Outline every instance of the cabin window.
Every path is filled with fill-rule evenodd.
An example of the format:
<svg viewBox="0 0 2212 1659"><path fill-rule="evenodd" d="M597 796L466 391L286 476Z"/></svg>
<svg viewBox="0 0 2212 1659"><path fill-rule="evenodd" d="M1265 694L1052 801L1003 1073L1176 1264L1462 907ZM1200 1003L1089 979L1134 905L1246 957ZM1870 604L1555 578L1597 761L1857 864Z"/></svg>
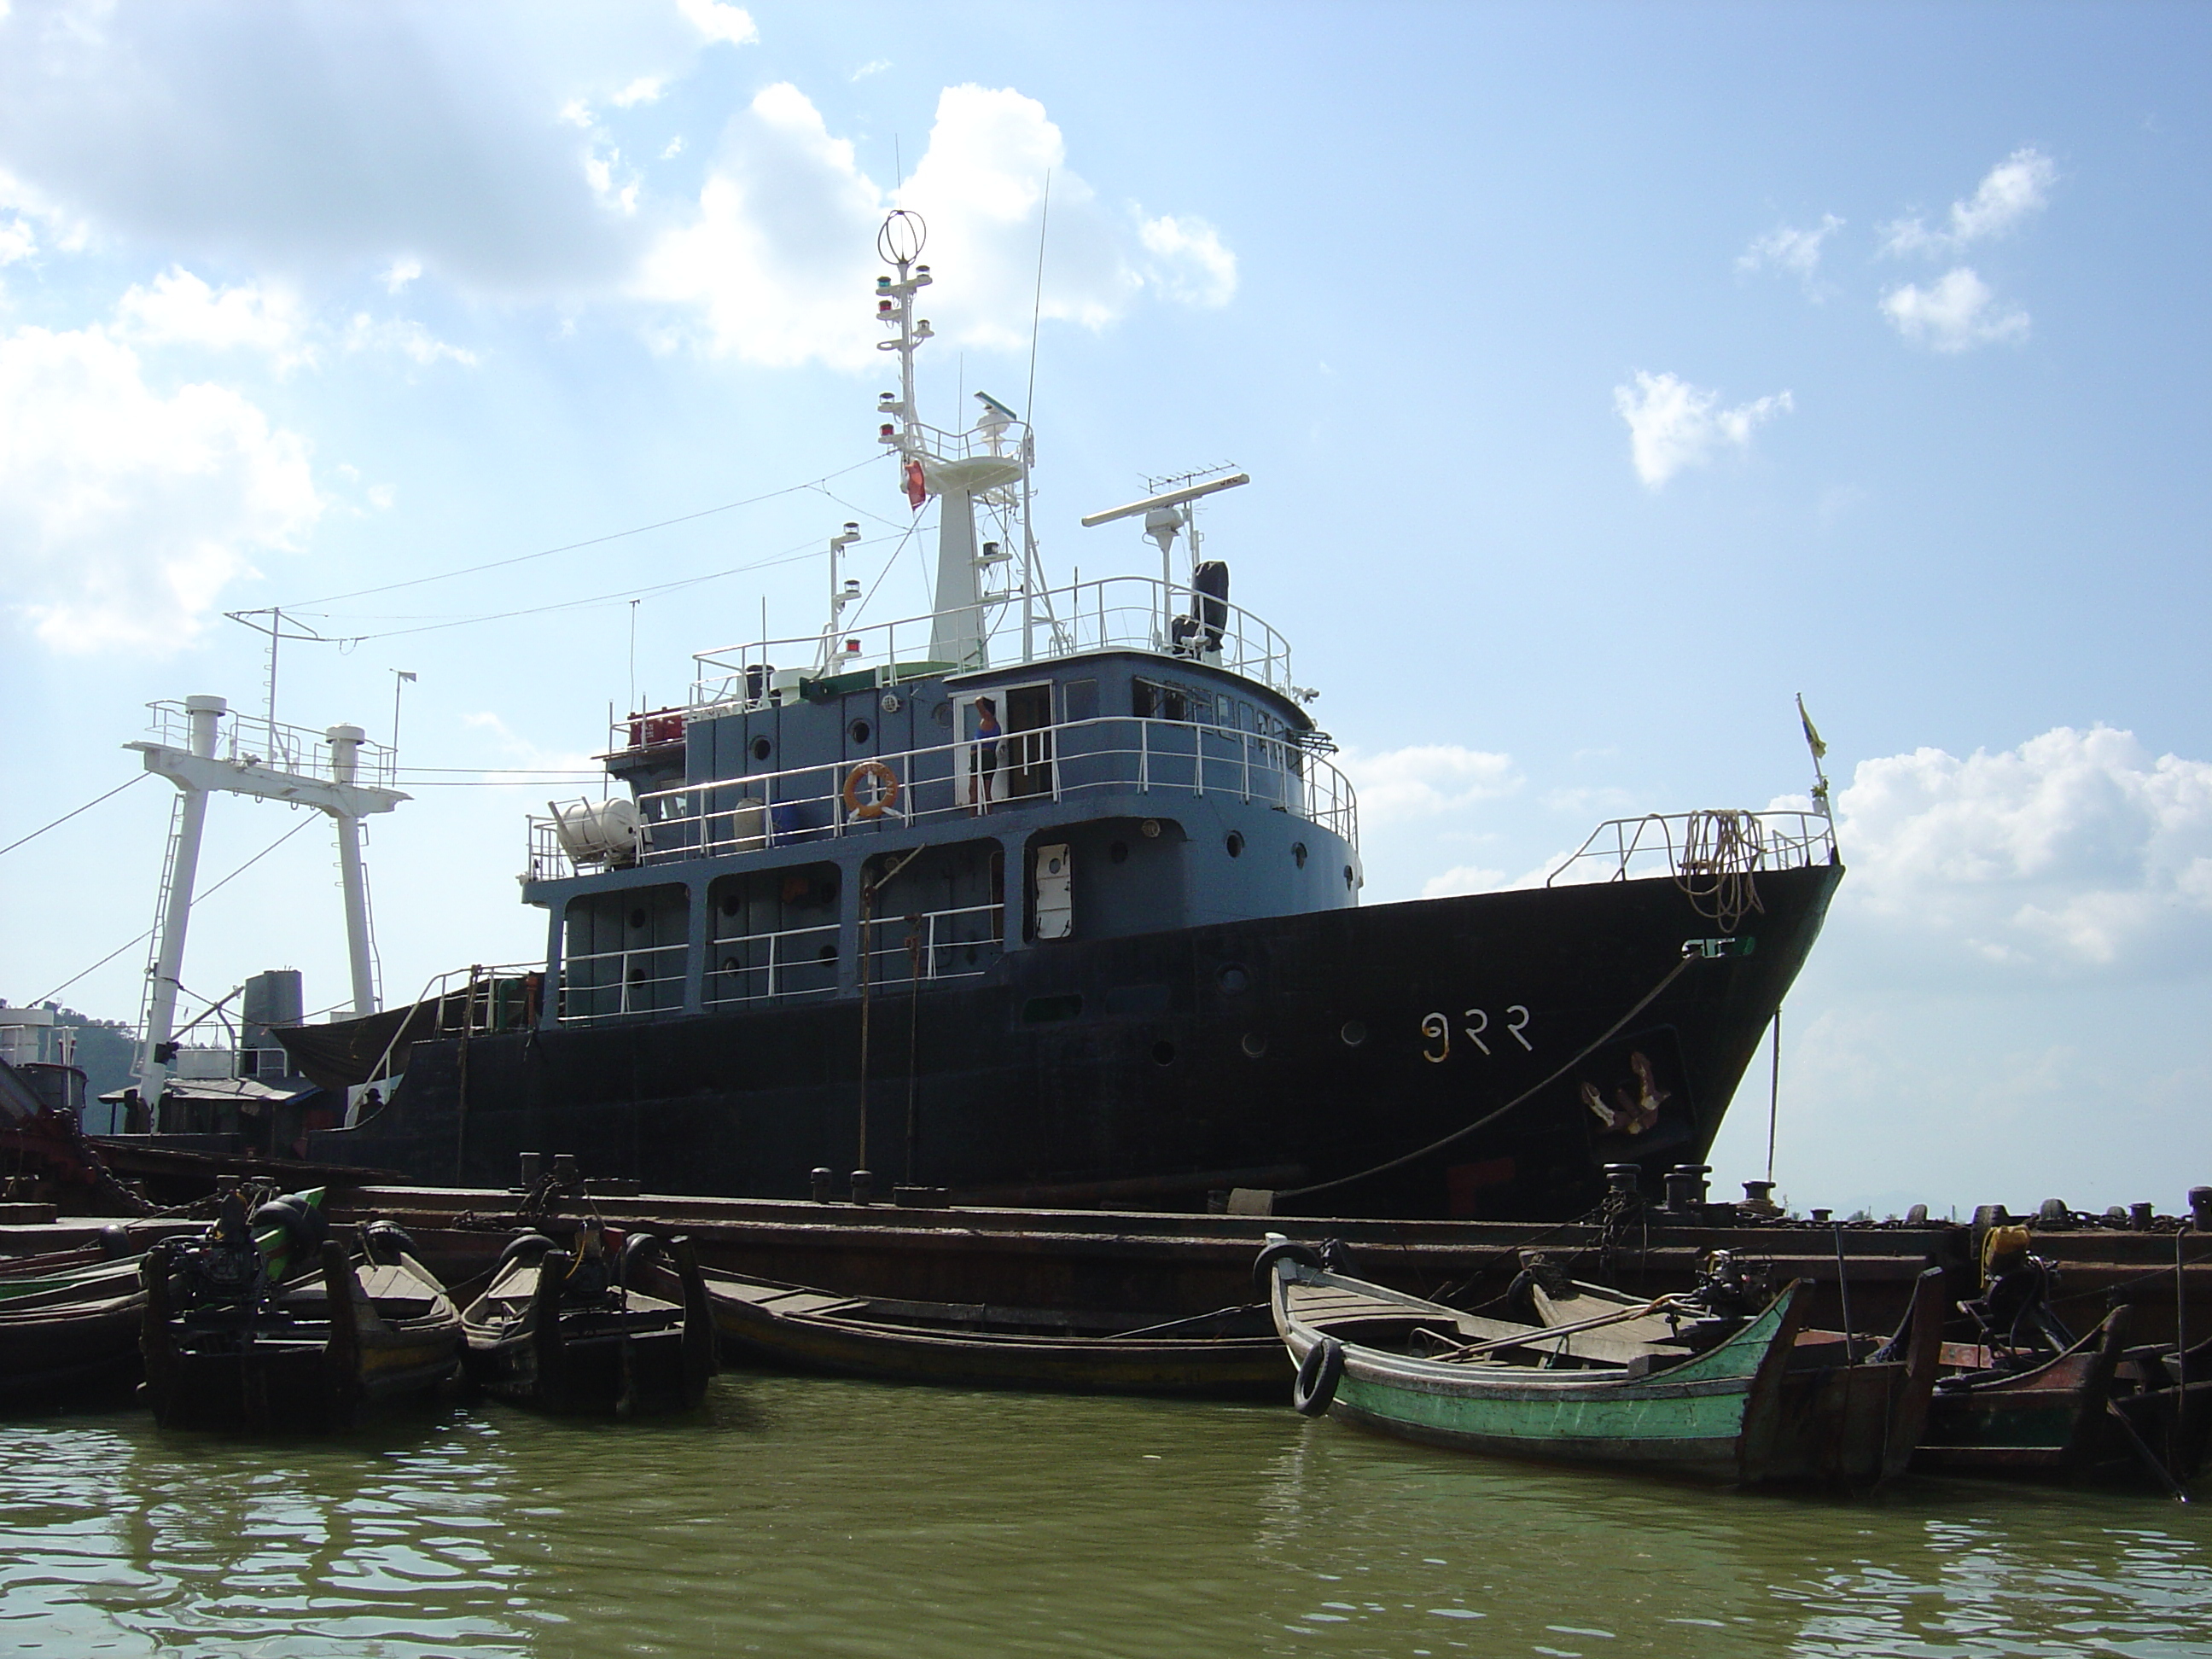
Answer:
<svg viewBox="0 0 2212 1659"><path fill-rule="evenodd" d="M775 999L829 994L836 991L840 872L834 864L817 864L776 870L754 871L720 878L708 890L714 933L703 1001L708 1007L735 1007Z"/></svg>
<svg viewBox="0 0 2212 1659"><path fill-rule="evenodd" d="M1215 700L1215 725L1225 728L1233 728L1235 725L1234 700L1225 693L1217 694Z"/></svg>
<svg viewBox="0 0 2212 1659"><path fill-rule="evenodd" d="M1098 686L1096 679L1087 678L1066 682L1064 690L1064 718L1070 722L1095 719L1098 712Z"/></svg>
<svg viewBox="0 0 2212 1659"><path fill-rule="evenodd" d="M689 894L680 884L583 896L569 902L564 917L562 1019L573 1023L674 1012L683 1009L690 919Z"/></svg>
<svg viewBox="0 0 2212 1659"><path fill-rule="evenodd" d="M1133 683L1133 711L1139 718L1156 718L1181 722L1191 720L1190 699L1182 687L1138 679Z"/></svg>

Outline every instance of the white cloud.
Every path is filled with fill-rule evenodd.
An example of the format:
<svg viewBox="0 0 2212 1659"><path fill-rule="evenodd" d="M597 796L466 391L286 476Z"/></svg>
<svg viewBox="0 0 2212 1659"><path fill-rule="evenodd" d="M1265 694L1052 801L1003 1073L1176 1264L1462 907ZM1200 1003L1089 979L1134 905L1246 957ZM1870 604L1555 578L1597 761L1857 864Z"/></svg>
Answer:
<svg viewBox="0 0 2212 1659"><path fill-rule="evenodd" d="M402 258L394 260L379 277L388 293L396 294L422 276L423 268L420 261L410 258Z"/></svg>
<svg viewBox="0 0 2212 1659"><path fill-rule="evenodd" d="M1337 759L1357 789L1364 824L1373 825L1464 810L1483 801L1510 794L1520 787L1523 778L1509 755L1469 749L1457 744L1425 744L1368 754L1347 749Z"/></svg>
<svg viewBox="0 0 2212 1659"><path fill-rule="evenodd" d="M1224 306L1235 293L1237 277L1237 260L1211 225L1196 217L1165 216L1146 222L1140 228L1141 244L1152 257L1152 277L1161 291L1171 297L1208 307Z"/></svg>
<svg viewBox="0 0 2212 1659"><path fill-rule="evenodd" d="M1717 392L1692 386L1669 373L1655 375L1638 370L1633 386L1624 385L1613 389L1614 408L1631 429L1632 465L1645 486L1656 490L1686 466L1705 465L1720 447L1747 448L1754 428L1777 414L1790 411L1795 404L1788 390L1730 408L1721 408Z"/></svg>
<svg viewBox="0 0 2212 1659"><path fill-rule="evenodd" d="M438 340L418 321L404 319L374 319L366 313L356 314L349 322L343 341L347 351L382 350L397 352L425 368L447 360L470 368L481 361L477 352Z"/></svg>
<svg viewBox="0 0 2212 1659"><path fill-rule="evenodd" d="M1013 90L963 86L943 90L925 154L896 196L861 171L853 143L833 135L816 106L793 85L769 86L732 122L690 222L659 235L646 256L635 292L695 314L708 348L763 364L788 365L817 359L856 368L880 361L866 297L879 267L872 243L884 211L894 204L921 213L930 229L924 258L943 277L922 307L942 341L1010 351L1027 346L1046 181L1050 177L1050 226L1042 299L1042 315L1097 328L1114 321L1148 285L1167 298L1217 305L1234 289L1235 258L1211 228L1198 219L1125 217L1102 206L1090 185L1066 167L1063 136L1039 103Z"/></svg>
<svg viewBox="0 0 2212 1659"><path fill-rule="evenodd" d="M1838 843L1850 872L1838 905L1911 936L1935 938L1960 960L2049 970L2139 969L2163 962L2202 965L2212 950L2212 763L2150 756L2130 732L2100 726L2084 731L2058 726L2007 752L1978 751L1962 760L1935 748L1863 763L1837 799Z"/></svg>
<svg viewBox="0 0 2212 1659"><path fill-rule="evenodd" d="M248 572L254 551L295 549L325 509L301 437L271 427L264 413L233 389L210 384L186 385L167 397L146 383L137 353L98 328L62 333L27 326L0 338L0 546L7 549L12 602L52 649L79 653L120 646L156 656L174 650L199 633L228 582Z"/></svg>
<svg viewBox="0 0 2212 1659"><path fill-rule="evenodd" d="M1738 270L1748 273L1772 267L1794 275L1810 289L1816 273L1825 241L1844 225L1845 221L1831 213L1823 215L1820 224L1806 230L1783 225L1753 240L1736 261Z"/></svg>
<svg viewBox="0 0 2212 1659"><path fill-rule="evenodd" d="M723 0L678 0L679 10L707 41L743 46L757 41L758 29L748 12Z"/></svg>
<svg viewBox="0 0 2212 1659"><path fill-rule="evenodd" d="M1923 253L1940 256L1956 252L1978 241L2002 235L2047 204L2049 191L2057 174L2052 161L2031 146L2016 150L1984 176L1972 200L1953 202L1946 228L1931 230L1917 216L1884 226L1884 252L1893 255Z"/></svg>
<svg viewBox="0 0 2212 1659"><path fill-rule="evenodd" d="M19 216L0 222L0 265L6 265L28 258L37 252L36 236L31 223Z"/></svg>
<svg viewBox="0 0 2212 1659"><path fill-rule="evenodd" d="M869 76L886 71L892 67L890 60L877 58L862 64L851 74L848 80L855 82Z"/></svg>
<svg viewBox="0 0 2212 1659"><path fill-rule="evenodd" d="M147 286L133 285L119 300L115 311L118 332L139 343L185 345L210 350L251 349L270 356L280 370L313 361L313 352L303 340L307 322L296 297L282 289L267 289L252 283L217 289L180 266L173 266Z"/></svg>
<svg viewBox="0 0 2212 1659"><path fill-rule="evenodd" d="M1503 872L1474 865L1456 866L1426 880L1421 890L1421 897L1427 898L1462 896L1496 890L1506 885L1506 878Z"/></svg>
<svg viewBox="0 0 2212 1659"><path fill-rule="evenodd" d="M657 101L664 92L666 83L664 77L647 76L638 77L611 95L611 101L618 107L626 108Z"/></svg>
<svg viewBox="0 0 2212 1659"><path fill-rule="evenodd" d="M1881 303L1883 313L1905 339L1940 352L1956 354L1980 344L2026 339L2031 322L2025 310L1995 307L1993 293L1972 269L1961 265L1925 287L1907 283L1886 294Z"/></svg>
<svg viewBox="0 0 2212 1659"><path fill-rule="evenodd" d="M556 27L521 0L485 0L464 9L414 6L100 7L96 28L53 27L0 58L0 204L43 217L50 211L116 244L158 246L189 265L289 270L306 280L376 272L402 257L480 294L563 299L618 290L645 238L597 203L581 168L589 142L557 114L569 106L579 120L642 80L672 81L689 72L709 44L672 5L566 9ZM64 243L58 224L40 234L50 248ZM724 9L714 26L730 33L736 14Z"/></svg>

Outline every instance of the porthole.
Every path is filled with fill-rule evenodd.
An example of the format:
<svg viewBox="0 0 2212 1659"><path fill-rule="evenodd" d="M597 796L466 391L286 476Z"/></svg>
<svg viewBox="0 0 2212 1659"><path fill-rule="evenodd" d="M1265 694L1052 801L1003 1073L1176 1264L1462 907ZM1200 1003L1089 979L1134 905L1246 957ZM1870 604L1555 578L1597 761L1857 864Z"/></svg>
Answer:
<svg viewBox="0 0 2212 1659"><path fill-rule="evenodd" d="M1152 1052L1153 1059L1158 1065L1164 1066L1170 1066L1176 1059L1176 1047L1171 1042L1162 1041L1155 1043Z"/></svg>
<svg viewBox="0 0 2212 1659"><path fill-rule="evenodd" d="M1345 884L1348 890L1355 885L1355 877L1352 866L1347 865L1343 867L1342 872Z"/></svg>
<svg viewBox="0 0 2212 1659"><path fill-rule="evenodd" d="M631 909L628 919L629 927L634 929L642 929L647 926L648 919L647 911L642 907Z"/></svg>
<svg viewBox="0 0 2212 1659"><path fill-rule="evenodd" d="M725 957L721 964L721 971L726 975L735 975L742 971L743 964L736 955Z"/></svg>
<svg viewBox="0 0 2212 1659"><path fill-rule="evenodd" d="M738 915L742 907L742 899L736 892L724 895L720 906L721 913L727 917Z"/></svg>
<svg viewBox="0 0 2212 1659"><path fill-rule="evenodd" d="M1249 1058L1255 1060L1264 1057L1268 1045L1266 1035L1252 1030L1244 1034L1241 1042L1242 1052Z"/></svg>
<svg viewBox="0 0 2212 1659"><path fill-rule="evenodd" d="M772 753L772 744L767 736L756 737L750 746L750 751L755 762L766 762Z"/></svg>
<svg viewBox="0 0 2212 1659"><path fill-rule="evenodd" d="M1308 851L1304 842L1294 843L1292 853L1296 866L1303 870L1307 861Z"/></svg>
<svg viewBox="0 0 2212 1659"><path fill-rule="evenodd" d="M1356 1048L1364 1043L1369 1033L1363 1022L1355 1019L1347 1021L1340 1028L1340 1039L1346 1047Z"/></svg>
<svg viewBox="0 0 2212 1659"><path fill-rule="evenodd" d="M1218 971L1217 979L1223 990L1233 994L1245 992L1249 987L1249 976L1246 970L1239 965L1231 963L1224 966Z"/></svg>
<svg viewBox="0 0 2212 1659"><path fill-rule="evenodd" d="M837 959L837 950L836 945L825 944L817 951L817 960L824 964L832 963Z"/></svg>
<svg viewBox="0 0 2212 1659"><path fill-rule="evenodd" d="M1245 841L1240 831L1231 830L1227 835L1224 844L1228 855L1233 858L1240 856L1245 846Z"/></svg>
<svg viewBox="0 0 2212 1659"><path fill-rule="evenodd" d="M951 708L950 702L941 702L934 706L931 716L938 725L950 726L952 720Z"/></svg>
<svg viewBox="0 0 2212 1659"><path fill-rule="evenodd" d="M867 720L854 720L848 727L848 734L851 743L857 746L867 744L873 734L872 725Z"/></svg>
<svg viewBox="0 0 2212 1659"><path fill-rule="evenodd" d="M1129 850L1126 842L1118 840L1111 843L1109 849L1110 861L1115 864L1126 863L1129 854Z"/></svg>

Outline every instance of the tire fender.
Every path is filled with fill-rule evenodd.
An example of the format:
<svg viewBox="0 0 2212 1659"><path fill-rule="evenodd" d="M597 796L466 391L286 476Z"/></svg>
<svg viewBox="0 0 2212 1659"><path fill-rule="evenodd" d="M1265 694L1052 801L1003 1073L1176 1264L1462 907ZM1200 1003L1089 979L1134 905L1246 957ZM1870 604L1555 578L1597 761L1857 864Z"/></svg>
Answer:
<svg viewBox="0 0 2212 1659"><path fill-rule="evenodd" d="M1295 1410L1304 1416L1316 1417L1327 1414L1346 1370L1344 1346L1336 1338L1323 1335L1309 1350L1300 1365L1292 1386L1291 1402Z"/></svg>

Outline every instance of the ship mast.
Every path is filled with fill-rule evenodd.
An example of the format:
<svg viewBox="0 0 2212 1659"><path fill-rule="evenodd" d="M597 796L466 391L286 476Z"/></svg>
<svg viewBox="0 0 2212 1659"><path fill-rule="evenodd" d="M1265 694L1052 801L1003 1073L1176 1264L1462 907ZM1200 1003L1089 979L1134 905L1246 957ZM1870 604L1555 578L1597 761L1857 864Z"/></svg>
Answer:
<svg viewBox="0 0 2212 1659"><path fill-rule="evenodd" d="M916 295L933 281L928 265L917 263L927 231L920 214L898 209L888 216L878 236L878 252L897 274L878 277L877 318L895 332L878 344L899 360L899 388L878 399L879 441L901 456L905 489L910 506L918 510L931 495L940 501L930 659L963 671L988 666L988 629L979 577L983 564L1004 562L1006 556L989 549L979 558L975 535L975 501L1026 477L1031 451L1026 429L1016 454L1005 453L1005 434L1016 422L1012 410L979 393L985 410L975 428L984 442L978 452L968 437L929 428L917 416L914 353L934 334L928 319L915 317Z"/></svg>

